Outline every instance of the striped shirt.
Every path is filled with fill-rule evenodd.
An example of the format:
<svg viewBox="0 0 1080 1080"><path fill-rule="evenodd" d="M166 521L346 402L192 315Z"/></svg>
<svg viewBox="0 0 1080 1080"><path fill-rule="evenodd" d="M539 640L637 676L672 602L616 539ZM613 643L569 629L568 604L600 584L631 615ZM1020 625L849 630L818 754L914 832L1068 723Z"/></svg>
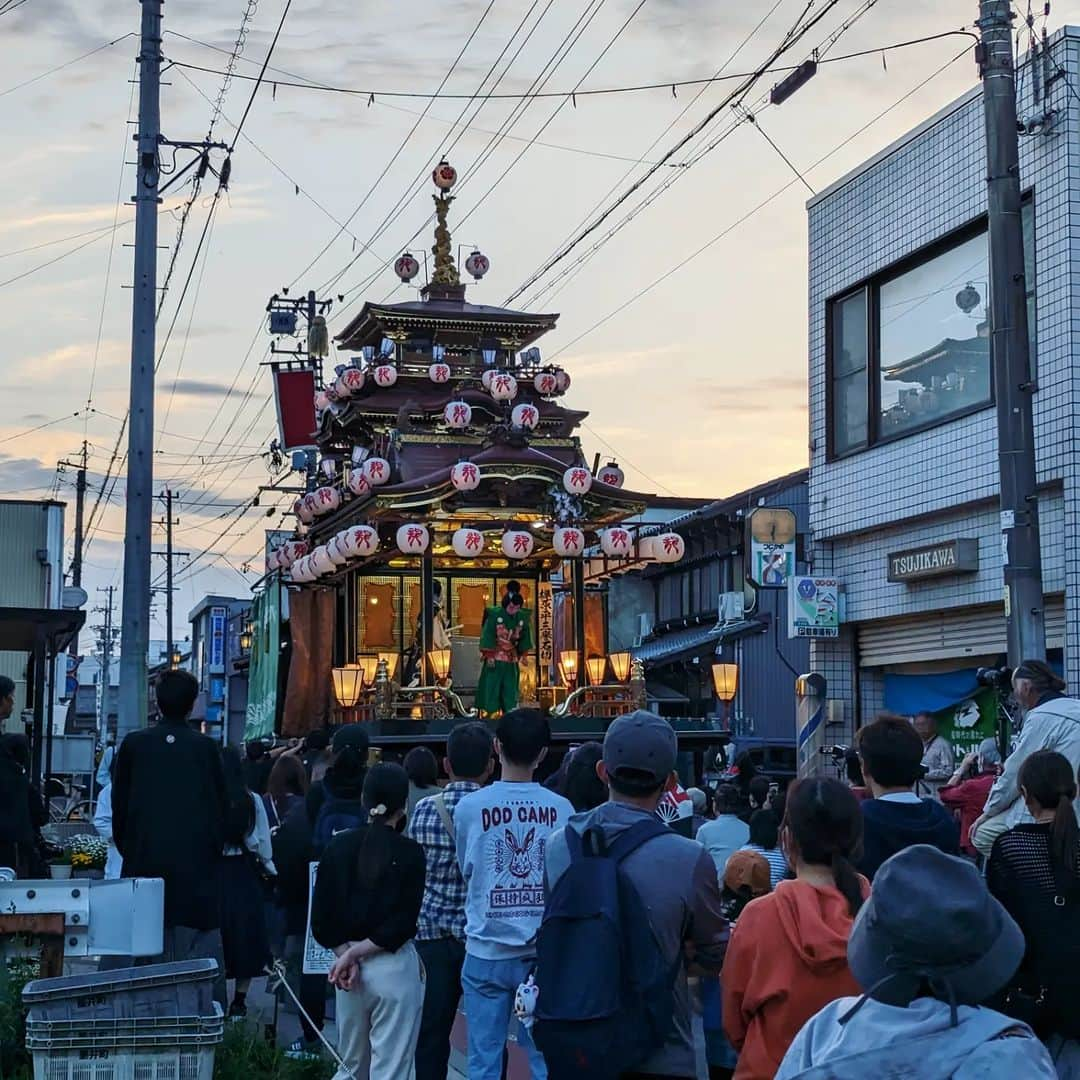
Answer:
<svg viewBox="0 0 1080 1080"><path fill-rule="evenodd" d="M775 889L778 883L787 877L789 869L785 856L780 848L766 849L754 844L747 844L740 850L745 850L755 852L763 856L769 864L770 872L770 888Z"/></svg>

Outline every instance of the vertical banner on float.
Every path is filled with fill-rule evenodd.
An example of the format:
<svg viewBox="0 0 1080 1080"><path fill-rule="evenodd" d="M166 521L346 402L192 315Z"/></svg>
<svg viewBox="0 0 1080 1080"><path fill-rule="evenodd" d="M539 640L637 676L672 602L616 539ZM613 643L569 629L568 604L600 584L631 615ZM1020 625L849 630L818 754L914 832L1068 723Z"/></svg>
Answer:
<svg viewBox="0 0 1080 1080"><path fill-rule="evenodd" d="M252 628L248 696L244 735L245 742L274 735L277 712L278 680L278 664L280 649L280 598L281 592L278 573L269 576L264 592L255 595L251 613Z"/></svg>
<svg viewBox="0 0 1080 1080"><path fill-rule="evenodd" d="M304 449L315 445L314 433L316 426L314 399L316 388L314 371L306 368L287 368L274 365L272 369L278 422L280 446L283 450Z"/></svg>
<svg viewBox="0 0 1080 1080"><path fill-rule="evenodd" d="M538 624L538 645L537 652L539 665L546 682L554 665L554 600L551 582L543 581L538 584L537 602Z"/></svg>

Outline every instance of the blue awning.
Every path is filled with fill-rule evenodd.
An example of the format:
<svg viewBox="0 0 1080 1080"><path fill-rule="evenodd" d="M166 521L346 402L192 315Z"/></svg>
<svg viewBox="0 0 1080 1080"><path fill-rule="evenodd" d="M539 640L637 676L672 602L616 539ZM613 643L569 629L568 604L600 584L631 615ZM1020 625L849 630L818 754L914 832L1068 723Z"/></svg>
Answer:
<svg viewBox="0 0 1080 1080"><path fill-rule="evenodd" d="M978 691L979 687L975 677L977 668L971 668L947 673L917 675L905 675L886 673L884 677L884 703L886 711L909 716L923 711L934 713L953 706L969 698Z"/></svg>

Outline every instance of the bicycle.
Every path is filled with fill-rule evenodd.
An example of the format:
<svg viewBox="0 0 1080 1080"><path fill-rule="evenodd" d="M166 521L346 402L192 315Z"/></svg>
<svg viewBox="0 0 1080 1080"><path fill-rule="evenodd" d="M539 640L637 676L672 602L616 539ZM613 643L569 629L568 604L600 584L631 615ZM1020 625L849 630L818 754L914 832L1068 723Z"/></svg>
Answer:
<svg viewBox="0 0 1080 1080"><path fill-rule="evenodd" d="M91 822L93 817L93 802L86 797L88 789L84 785L78 784L73 780L64 781L57 777L50 777L47 783L49 819L50 824L57 824L67 822Z"/></svg>

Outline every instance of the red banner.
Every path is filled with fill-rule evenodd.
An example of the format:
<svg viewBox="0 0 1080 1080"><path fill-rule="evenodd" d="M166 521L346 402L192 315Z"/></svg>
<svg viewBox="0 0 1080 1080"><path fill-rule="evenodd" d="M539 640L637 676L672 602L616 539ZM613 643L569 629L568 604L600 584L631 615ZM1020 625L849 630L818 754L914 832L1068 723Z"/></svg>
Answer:
<svg viewBox="0 0 1080 1080"><path fill-rule="evenodd" d="M281 448L288 450L315 446L314 434L316 425L314 402L315 388L315 376L312 370L279 368L275 367L273 371Z"/></svg>

